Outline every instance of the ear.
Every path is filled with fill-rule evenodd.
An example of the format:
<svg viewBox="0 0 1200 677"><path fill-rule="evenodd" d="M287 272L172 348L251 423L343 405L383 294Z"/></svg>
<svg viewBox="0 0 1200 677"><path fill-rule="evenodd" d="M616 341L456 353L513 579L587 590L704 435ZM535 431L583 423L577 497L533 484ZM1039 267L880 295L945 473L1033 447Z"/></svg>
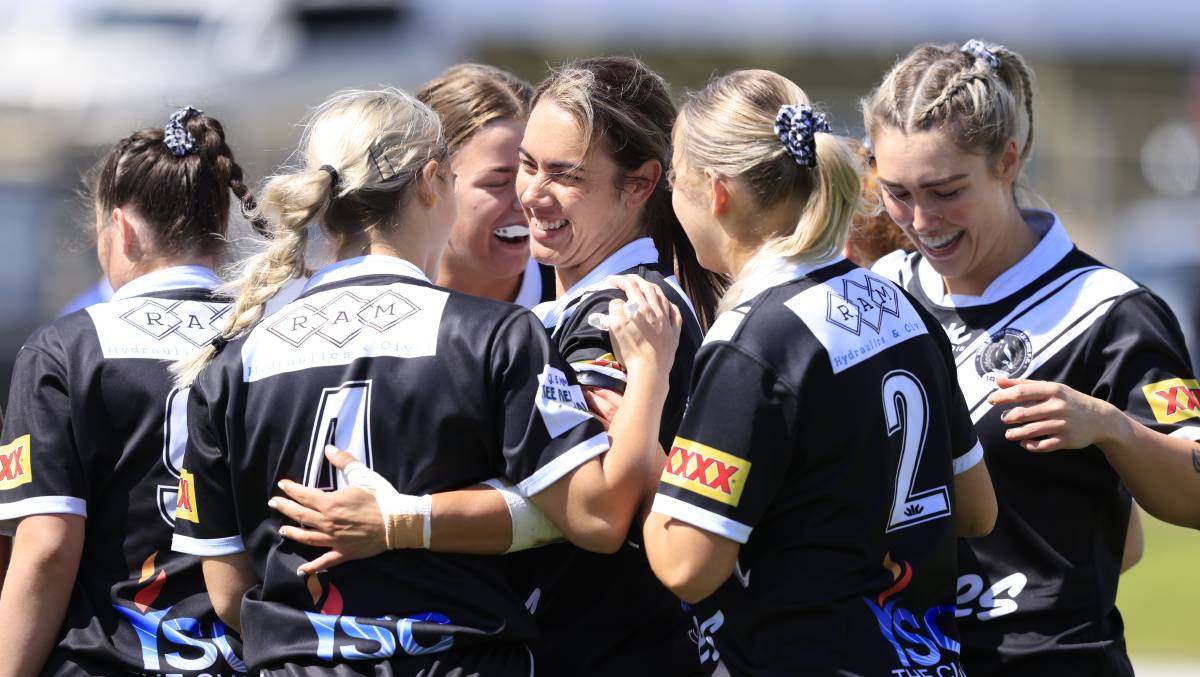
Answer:
<svg viewBox="0 0 1200 677"><path fill-rule="evenodd" d="M1010 185L1015 183L1020 173L1021 162L1016 140L1010 136L1005 144L1000 156L998 169L1001 180L1006 184Z"/></svg>
<svg viewBox="0 0 1200 677"><path fill-rule="evenodd" d="M437 192L435 188L435 183L438 178L438 172L440 168L440 164L438 160L429 160L420 171L417 183L417 189L418 197L424 206L431 207L436 203L437 197Z"/></svg>
<svg viewBox="0 0 1200 677"><path fill-rule="evenodd" d="M711 169L705 169L704 173L707 181L710 201L710 212L714 218L719 218L727 212L730 206L731 195L722 176Z"/></svg>
<svg viewBox="0 0 1200 677"><path fill-rule="evenodd" d="M624 192L626 205L631 208L635 209L641 206L650 198L662 177L662 164L656 160L651 159L646 161L637 169L627 175L627 186Z"/></svg>
<svg viewBox="0 0 1200 677"><path fill-rule="evenodd" d="M143 256L145 249L141 240L141 236L133 220L132 214L121 208L113 208L112 219L118 239L117 243L126 258L132 261L138 260Z"/></svg>

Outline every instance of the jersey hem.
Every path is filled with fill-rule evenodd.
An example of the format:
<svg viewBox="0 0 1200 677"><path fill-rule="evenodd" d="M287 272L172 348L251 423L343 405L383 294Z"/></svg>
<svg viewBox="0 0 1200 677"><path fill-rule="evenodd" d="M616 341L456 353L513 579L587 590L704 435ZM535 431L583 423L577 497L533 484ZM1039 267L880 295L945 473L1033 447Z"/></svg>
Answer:
<svg viewBox="0 0 1200 677"><path fill-rule="evenodd" d="M710 512L674 497L659 493L655 497L652 507L653 511L684 522L701 529L735 541L742 544L747 542L752 531L752 527L736 521Z"/></svg>
<svg viewBox="0 0 1200 677"><path fill-rule="evenodd" d="M540 468L523 481L517 484L517 491L527 498L540 492L568 473L592 458L606 452L609 448L607 433L600 433L576 445Z"/></svg>
<svg viewBox="0 0 1200 677"><path fill-rule="evenodd" d="M179 534L174 534L172 539L171 548L174 551L197 556L221 556L245 552L245 547L241 537L237 536L209 539L202 539L190 537Z"/></svg>

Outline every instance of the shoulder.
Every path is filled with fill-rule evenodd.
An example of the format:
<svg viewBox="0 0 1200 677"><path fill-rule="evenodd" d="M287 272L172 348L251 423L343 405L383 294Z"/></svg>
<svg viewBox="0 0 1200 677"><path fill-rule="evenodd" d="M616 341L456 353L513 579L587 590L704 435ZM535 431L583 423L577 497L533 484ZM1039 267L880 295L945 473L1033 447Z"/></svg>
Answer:
<svg viewBox="0 0 1200 677"><path fill-rule="evenodd" d="M95 340L95 326L86 309L80 309L44 324L33 331L20 348L20 352L31 351L65 365L75 356L80 355L80 349L85 342Z"/></svg>
<svg viewBox="0 0 1200 677"><path fill-rule="evenodd" d="M878 259L871 267L871 271L891 281L903 286L913 278L913 272L920 258L920 254L916 252L907 252L903 250L896 250Z"/></svg>

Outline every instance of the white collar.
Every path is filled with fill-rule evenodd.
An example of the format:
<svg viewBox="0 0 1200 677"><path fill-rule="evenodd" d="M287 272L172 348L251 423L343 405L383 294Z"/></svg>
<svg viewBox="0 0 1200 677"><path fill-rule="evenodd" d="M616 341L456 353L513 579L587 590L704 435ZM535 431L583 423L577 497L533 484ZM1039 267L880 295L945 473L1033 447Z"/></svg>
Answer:
<svg viewBox="0 0 1200 677"><path fill-rule="evenodd" d="M604 260L568 289L555 301L550 301L539 304L532 311L543 320L544 326L555 326L563 312L575 299L590 291L609 288L606 278L639 265L659 263L659 254L651 238L646 237L634 240L619 249Z"/></svg>
<svg viewBox="0 0 1200 677"><path fill-rule="evenodd" d="M399 275L414 278L421 281L430 282L421 269L409 261L396 257L384 255L366 255L342 260L323 268L314 274L307 282L302 293L306 293L315 287L354 278L375 275Z"/></svg>
<svg viewBox="0 0 1200 677"><path fill-rule="evenodd" d="M999 301L1021 290L1048 271L1065 257L1074 247L1062 223L1054 213L1044 210L1024 209L1020 211L1026 224L1040 239L1037 245L1023 258L992 281L980 296L946 293L943 279L922 256L917 267L917 278L924 293L935 305L946 307L963 307L984 305Z"/></svg>
<svg viewBox="0 0 1200 677"><path fill-rule="evenodd" d="M156 270L131 280L113 293L111 300L116 301L146 294L174 289L194 288L213 289L221 284L220 278L209 268L197 265L182 265Z"/></svg>
<svg viewBox="0 0 1200 677"><path fill-rule="evenodd" d="M734 307L744 304L768 289L792 281L819 269L824 268L844 260L844 256L810 262L792 262L777 254L764 252L755 256L743 266L743 269L750 267L751 273L742 284L742 288Z"/></svg>
<svg viewBox="0 0 1200 677"><path fill-rule="evenodd" d="M542 302L543 289L541 272L538 262L531 256L528 260L518 291L513 303L530 309Z"/></svg>

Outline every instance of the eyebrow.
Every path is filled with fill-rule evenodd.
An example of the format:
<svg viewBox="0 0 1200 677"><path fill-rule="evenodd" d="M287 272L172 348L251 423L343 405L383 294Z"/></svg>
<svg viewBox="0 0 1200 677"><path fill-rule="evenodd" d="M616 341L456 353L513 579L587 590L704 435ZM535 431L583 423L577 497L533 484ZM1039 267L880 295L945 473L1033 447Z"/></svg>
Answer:
<svg viewBox="0 0 1200 677"><path fill-rule="evenodd" d="M961 173L947 177L924 182L918 185L919 188L929 188L942 185L965 178L969 175L965 173ZM877 178L878 182L890 188L903 188L903 185L881 178Z"/></svg>
<svg viewBox="0 0 1200 677"><path fill-rule="evenodd" d="M560 161L553 161L544 163L545 168L551 173L565 173L569 172L582 173L584 169L582 165L576 162ZM519 154L532 159L532 154L522 147L518 147Z"/></svg>
<svg viewBox="0 0 1200 677"><path fill-rule="evenodd" d="M511 174L516 172L515 168L511 166L499 165L484 169L481 173L504 173Z"/></svg>

